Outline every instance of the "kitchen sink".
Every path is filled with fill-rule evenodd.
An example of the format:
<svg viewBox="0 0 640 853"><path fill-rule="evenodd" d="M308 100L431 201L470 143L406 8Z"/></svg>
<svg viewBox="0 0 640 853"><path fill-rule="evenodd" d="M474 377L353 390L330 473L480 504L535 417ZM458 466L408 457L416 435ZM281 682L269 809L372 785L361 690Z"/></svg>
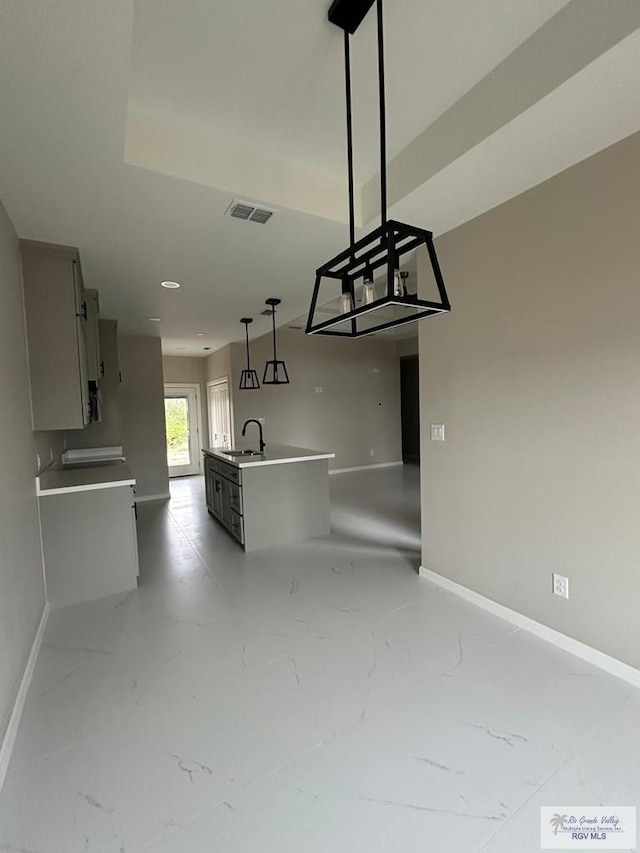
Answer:
<svg viewBox="0 0 640 853"><path fill-rule="evenodd" d="M255 450L248 449L240 450L235 450L223 451L226 455L234 457L247 456L262 455L259 451Z"/></svg>

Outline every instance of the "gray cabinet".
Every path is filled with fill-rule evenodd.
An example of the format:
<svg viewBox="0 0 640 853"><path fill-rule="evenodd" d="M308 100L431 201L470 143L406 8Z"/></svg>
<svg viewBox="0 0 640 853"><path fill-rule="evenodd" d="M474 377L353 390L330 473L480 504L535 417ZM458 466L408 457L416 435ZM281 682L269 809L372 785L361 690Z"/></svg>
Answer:
<svg viewBox="0 0 640 853"><path fill-rule="evenodd" d="M98 383L99 391L99 422L92 422L82 430L69 431L66 435L67 449L118 446L122 444L122 435L120 415L120 385L117 334L117 321L113 320L100 319L98 324L99 330L99 348L100 361L99 370L100 378Z"/></svg>
<svg viewBox="0 0 640 853"><path fill-rule="evenodd" d="M328 457L317 453L318 458L286 459L280 464L247 461L240 467L205 453L205 468L207 472L207 504L209 511L243 546L246 552L314 537L325 536L330 532Z"/></svg>
<svg viewBox="0 0 640 853"><path fill-rule="evenodd" d="M32 401L32 420L34 430L54 430L81 429L90 422L98 419L97 402L97 377L90 379L87 370L87 342L89 309L84 290L79 254L75 248L25 241L21 241L26 326ZM91 370L95 373L95 356L97 345L97 327L92 331L96 341L92 346Z"/></svg>
<svg viewBox="0 0 640 853"><path fill-rule="evenodd" d="M204 462L205 491L206 501L206 505L209 512L213 512L213 478L212 461L211 457L204 455Z"/></svg>
<svg viewBox="0 0 640 853"><path fill-rule="evenodd" d="M213 485L212 506L212 514L222 522L224 518L225 492L225 485L226 481L218 474L214 472L212 480Z"/></svg>
<svg viewBox="0 0 640 853"><path fill-rule="evenodd" d="M238 468L205 455L205 483L206 501L208 510L242 545L244 542L243 502L242 495L241 474Z"/></svg>
<svg viewBox="0 0 640 853"><path fill-rule="evenodd" d="M98 319L99 311L99 296L97 290L85 289L84 294L84 303L86 307L85 337L86 371L87 381L98 383L101 377L101 361L99 323Z"/></svg>

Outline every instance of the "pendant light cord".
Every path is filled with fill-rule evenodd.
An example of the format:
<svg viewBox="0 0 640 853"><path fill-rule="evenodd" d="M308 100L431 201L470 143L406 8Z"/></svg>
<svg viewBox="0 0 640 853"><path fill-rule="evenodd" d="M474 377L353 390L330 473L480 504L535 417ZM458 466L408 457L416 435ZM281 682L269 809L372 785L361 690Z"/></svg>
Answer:
<svg viewBox="0 0 640 853"><path fill-rule="evenodd" d="M247 370L250 371L250 353L249 344L248 327L248 323L245 324L246 339L247 361Z"/></svg>
<svg viewBox="0 0 640 853"><path fill-rule="evenodd" d="M347 151L348 173L349 221L349 231L350 247L353 247L355 240L355 215L354 192L354 171L352 105L351 82L350 41L350 33L345 29L344 36L345 65L346 108L347 128Z"/></svg>
<svg viewBox="0 0 640 853"><path fill-rule="evenodd" d="M384 229L387 222L387 183L386 160L386 111L385 88L384 49L383 18L383 9L382 0L377 0L378 59L379 92L380 134L380 160L381 164L380 181L381 209L381 224Z"/></svg>
<svg viewBox="0 0 640 853"><path fill-rule="evenodd" d="M277 360L276 341L276 330L275 319L276 307L274 304L272 307L272 324L273 328L272 332L273 336L273 352L274 362L278 361Z"/></svg>

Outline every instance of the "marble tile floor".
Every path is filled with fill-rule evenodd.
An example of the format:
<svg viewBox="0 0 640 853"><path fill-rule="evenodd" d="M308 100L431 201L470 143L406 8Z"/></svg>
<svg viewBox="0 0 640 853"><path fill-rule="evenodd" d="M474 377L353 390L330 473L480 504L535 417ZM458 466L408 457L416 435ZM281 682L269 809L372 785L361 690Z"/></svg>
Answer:
<svg viewBox="0 0 640 853"><path fill-rule="evenodd" d="M406 467L332 476L332 536L246 555L206 513L201 478L172 481L172 501L139 506L141 577L138 591L58 611L50 618L0 804L0 851L11 853L309 853L425 851L443 853L527 853L539 850L539 806L572 803L640 805L640 692L419 578L419 471Z"/></svg>

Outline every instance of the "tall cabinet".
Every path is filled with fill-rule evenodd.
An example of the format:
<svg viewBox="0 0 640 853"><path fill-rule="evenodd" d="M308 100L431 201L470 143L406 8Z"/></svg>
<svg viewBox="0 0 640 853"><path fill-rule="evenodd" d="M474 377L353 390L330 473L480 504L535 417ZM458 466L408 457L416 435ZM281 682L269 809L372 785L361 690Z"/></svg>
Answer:
<svg viewBox="0 0 640 853"><path fill-rule="evenodd" d="M81 429L90 422L99 420L97 367L99 363L97 320L97 292L85 291L78 251L74 248L21 240L21 248L32 403L33 430L56 430ZM87 337L90 342L90 358L87 357Z"/></svg>

